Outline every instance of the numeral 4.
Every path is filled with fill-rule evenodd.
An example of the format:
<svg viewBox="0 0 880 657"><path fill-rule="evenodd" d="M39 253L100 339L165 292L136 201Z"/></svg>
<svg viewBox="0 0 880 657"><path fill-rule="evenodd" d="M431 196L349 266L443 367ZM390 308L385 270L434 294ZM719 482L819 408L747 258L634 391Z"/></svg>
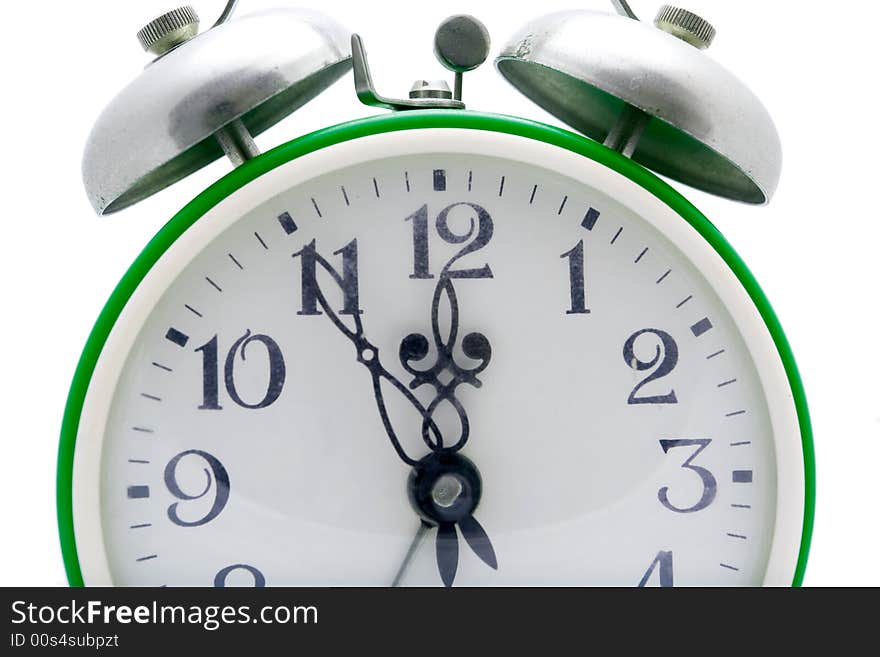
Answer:
<svg viewBox="0 0 880 657"><path fill-rule="evenodd" d="M651 579L654 572L658 570L659 584L660 587L673 587L673 555L672 551L661 550L657 554L647 570L638 583L638 587L646 587Z"/></svg>

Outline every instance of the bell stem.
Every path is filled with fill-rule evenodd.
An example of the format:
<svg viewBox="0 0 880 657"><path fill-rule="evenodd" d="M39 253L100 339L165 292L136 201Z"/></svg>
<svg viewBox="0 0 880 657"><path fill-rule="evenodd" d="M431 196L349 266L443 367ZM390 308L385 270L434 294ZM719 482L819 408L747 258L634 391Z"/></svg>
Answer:
<svg viewBox="0 0 880 657"><path fill-rule="evenodd" d="M230 161L237 167L260 154L259 150L249 132L240 119L236 119L216 132L214 136Z"/></svg>

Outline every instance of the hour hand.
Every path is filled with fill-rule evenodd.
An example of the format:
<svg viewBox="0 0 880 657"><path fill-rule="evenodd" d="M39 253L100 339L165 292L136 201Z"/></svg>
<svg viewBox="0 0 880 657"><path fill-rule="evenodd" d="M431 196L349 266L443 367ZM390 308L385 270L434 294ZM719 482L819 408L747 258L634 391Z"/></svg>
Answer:
<svg viewBox="0 0 880 657"><path fill-rule="evenodd" d="M430 454L415 465L408 481L408 491L411 504L424 522L437 527L436 546L436 556L439 573L445 586L452 586L457 572L459 556L459 530L472 551L486 564L496 570L498 565L494 549L486 531L473 515L480 501L482 493L482 480L475 464L460 454L444 451Z"/></svg>

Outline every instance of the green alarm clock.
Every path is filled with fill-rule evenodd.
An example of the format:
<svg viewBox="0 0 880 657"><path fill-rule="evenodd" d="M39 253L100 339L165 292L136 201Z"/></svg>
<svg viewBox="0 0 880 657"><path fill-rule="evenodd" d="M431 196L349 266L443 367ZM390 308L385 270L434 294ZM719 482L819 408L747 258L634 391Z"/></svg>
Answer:
<svg viewBox="0 0 880 657"><path fill-rule="evenodd" d="M82 165L87 194L99 215L122 210L226 154L237 167L188 203L153 238L116 287L87 342L72 384L62 429L58 470L58 513L65 566L71 585L200 586L669 586L798 585L803 578L812 526L814 471L808 410L793 356L770 305L747 268L708 219L649 169L693 187L749 204L768 203L780 175L780 143L768 112L750 91L704 52L715 32L710 24L688 11L665 6L652 24L639 21L622 1L616 13L569 11L535 19L501 49L496 69L521 92L582 134L514 117L464 110L461 79L489 55L489 33L471 16L452 16L436 32L434 51L455 76L455 83L418 81L406 99L382 97L373 86L363 40L317 12L283 9L232 18L232 1L216 24L203 32L191 7L176 9L148 24L138 36L155 58L97 119ZM352 67L359 100L393 112L329 127L260 154L251 139L323 91Z"/></svg>

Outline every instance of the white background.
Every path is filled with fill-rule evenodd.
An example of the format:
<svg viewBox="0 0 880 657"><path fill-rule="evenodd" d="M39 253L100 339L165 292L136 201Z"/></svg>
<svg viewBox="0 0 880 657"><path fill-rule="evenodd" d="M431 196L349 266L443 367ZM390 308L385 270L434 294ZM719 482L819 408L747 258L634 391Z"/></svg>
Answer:
<svg viewBox="0 0 880 657"><path fill-rule="evenodd" d="M781 135L785 157L780 188L769 207L755 208L726 201L675 185L711 218L748 264L774 305L799 363L812 414L818 470L816 522L806 585L880 585L875 552L880 539L877 473L880 457L880 349L877 339L880 267L875 157L880 145L873 118L878 79L876 46L880 4L854 1L842 8L818 2L772 3L759 0L688 0L683 6L708 18L720 32L709 53L746 82L767 105ZM4 6L3 121L2 205L0 395L2 414L0 585L65 585L55 518L55 461L58 436L67 390L81 349L97 315L119 278L156 230L189 199L230 169L226 161L216 162L181 183L120 214L98 219L93 213L80 184L80 157L91 125L103 107L148 61L133 36L141 24L172 7L161 0L48 1ZM413 79L449 77L431 54L434 27L448 14L471 13L485 22L493 38L493 56L511 34L538 13L570 8L613 10L608 0L526 3L492 0L441 2L304 0L302 5L323 10L365 38L377 88L386 95L405 96ZM256 140L264 150L312 130L377 112L357 103L349 74L329 91ZM488 64L465 77L465 98L469 108L559 123L516 92ZM223 0L193 2L206 25L212 23L224 4ZM290 4L287 0L240 0L239 13ZM660 2L632 0L633 9L645 19L652 17Z"/></svg>

